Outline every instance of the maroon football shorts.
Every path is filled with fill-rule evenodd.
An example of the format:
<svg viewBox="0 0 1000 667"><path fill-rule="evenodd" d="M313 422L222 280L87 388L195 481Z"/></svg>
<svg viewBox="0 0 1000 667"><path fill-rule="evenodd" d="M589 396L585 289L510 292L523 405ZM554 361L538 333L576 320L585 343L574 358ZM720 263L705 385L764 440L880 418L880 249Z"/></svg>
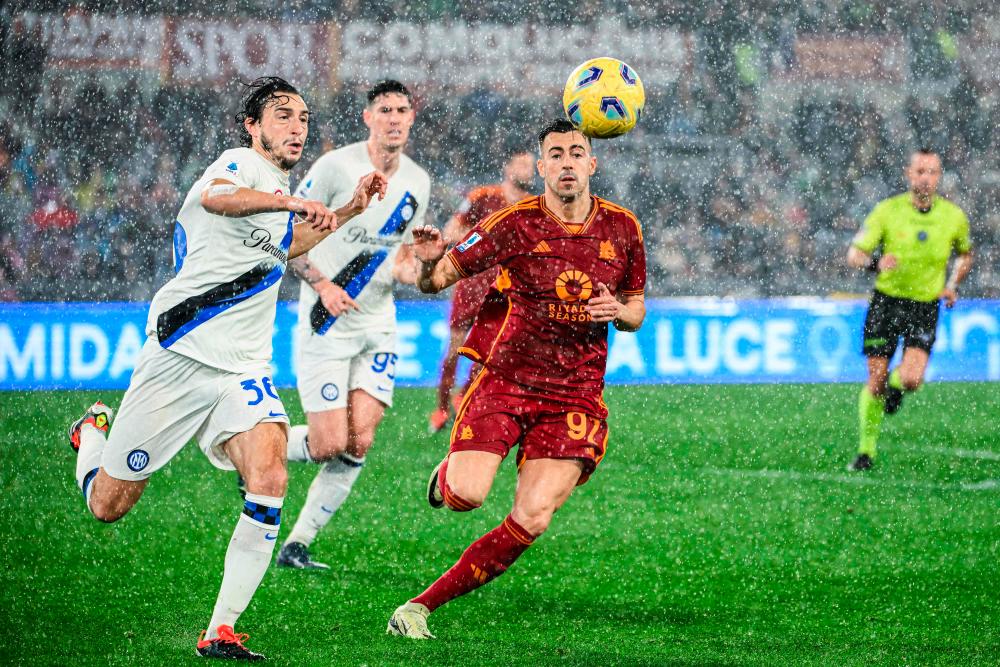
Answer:
<svg viewBox="0 0 1000 667"><path fill-rule="evenodd" d="M608 410L600 397L569 397L552 395L501 378L484 368L468 390L460 407L452 430L450 451L480 451L491 452L505 458L513 447L518 446L517 462L519 467L528 459L580 459L584 467L578 485L585 483L605 455L609 432L606 420Z"/></svg>

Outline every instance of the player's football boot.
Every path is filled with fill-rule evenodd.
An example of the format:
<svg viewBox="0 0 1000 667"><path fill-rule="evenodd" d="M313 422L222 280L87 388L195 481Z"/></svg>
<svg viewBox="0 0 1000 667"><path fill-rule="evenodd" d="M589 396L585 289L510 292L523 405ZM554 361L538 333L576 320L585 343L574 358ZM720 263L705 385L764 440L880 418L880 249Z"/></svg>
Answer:
<svg viewBox="0 0 1000 667"><path fill-rule="evenodd" d="M329 570L330 566L326 564L312 560L306 545L299 542L289 542L282 546L276 561L278 566L299 569L306 569Z"/></svg>
<svg viewBox="0 0 1000 667"><path fill-rule="evenodd" d="M85 412L83 416L72 424L69 428L68 433L70 446L74 451L78 452L81 444L80 437L83 425L89 424L106 435L107 435L113 415L113 410L98 400Z"/></svg>
<svg viewBox="0 0 1000 667"><path fill-rule="evenodd" d="M886 390L885 397L884 410L885 414L895 414L900 409L904 394L902 390L896 387L888 386Z"/></svg>
<svg viewBox="0 0 1000 667"><path fill-rule="evenodd" d="M444 497L438 483L439 472L446 459L443 459L433 470L428 480L427 487L427 501L433 509L438 509L444 506Z"/></svg>
<svg viewBox="0 0 1000 667"><path fill-rule="evenodd" d="M437 409L429 415L428 422L428 433L433 435L439 432L445 427L449 420L449 414L447 410Z"/></svg>
<svg viewBox="0 0 1000 667"><path fill-rule="evenodd" d="M242 644L248 639L248 635L244 633L236 634L231 626L221 624L217 629L218 637L211 639L205 639L206 631L202 631L196 646L196 653L202 657L237 660L254 661L262 661L266 659L264 655L251 651Z"/></svg>
<svg viewBox="0 0 1000 667"><path fill-rule="evenodd" d="M863 471L873 468L873 459L867 454L858 454L854 461L847 466L847 470L852 472Z"/></svg>
<svg viewBox="0 0 1000 667"><path fill-rule="evenodd" d="M430 632L427 626L427 617L430 613L426 606L411 601L397 608L389 620L386 632L387 634L418 639L432 639L436 637Z"/></svg>

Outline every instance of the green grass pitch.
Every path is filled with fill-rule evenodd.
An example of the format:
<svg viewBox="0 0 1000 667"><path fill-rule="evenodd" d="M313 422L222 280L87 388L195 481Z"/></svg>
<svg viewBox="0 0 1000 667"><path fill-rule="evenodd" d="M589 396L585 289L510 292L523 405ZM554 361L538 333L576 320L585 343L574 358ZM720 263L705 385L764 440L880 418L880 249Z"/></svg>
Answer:
<svg viewBox="0 0 1000 667"><path fill-rule="evenodd" d="M313 546L316 558L335 564L331 574L271 569L237 630L252 634L248 645L279 665L856 665L998 664L1000 641L1000 384L930 384L885 422L877 468L860 476L843 472L856 444L856 385L614 387L608 390L612 432L609 453L591 482L576 491L551 528L503 578L438 610L429 620L437 641L417 642L384 635L387 618L397 605L419 592L509 511L516 474L508 461L484 509L463 515L429 509L423 499L425 476L446 450L446 438L425 436L430 390L400 390L353 496ZM220 580L224 552L241 505L232 475L215 471L192 445L154 478L136 509L116 525L101 525L87 515L73 481L73 458L64 429L96 396L55 393L0 393L0 470L3 568L0 583L0 664L200 664L193 651L197 632L208 620ZM286 532L297 514L316 468L293 463L284 519ZM302 419L292 390L284 393L294 421Z"/></svg>

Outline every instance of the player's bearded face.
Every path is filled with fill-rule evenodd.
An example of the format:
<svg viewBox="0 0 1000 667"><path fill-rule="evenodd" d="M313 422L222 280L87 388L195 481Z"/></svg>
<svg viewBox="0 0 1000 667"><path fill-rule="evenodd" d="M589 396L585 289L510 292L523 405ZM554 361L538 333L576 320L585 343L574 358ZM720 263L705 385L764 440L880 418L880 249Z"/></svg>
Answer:
<svg viewBox="0 0 1000 667"><path fill-rule="evenodd" d="M369 128L373 138L381 149L399 150L404 147L408 139L409 132L415 120L415 112L408 99L405 95L398 93L386 93L376 98L364 112L363 117L365 123Z"/></svg>
<svg viewBox="0 0 1000 667"><path fill-rule="evenodd" d="M303 100L298 95L283 95L276 98L264 111L260 122L258 139L263 150L281 169L290 170L301 159L308 132L309 112Z"/></svg>
<svg viewBox="0 0 1000 667"><path fill-rule="evenodd" d="M568 201L584 195L589 195L589 179L596 169L596 159L591 155L589 144L582 134L575 132L549 134L544 140L541 157L538 162L538 170L545 182L546 188L561 198Z"/></svg>
<svg viewBox="0 0 1000 667"><path fill-rule="evenodd" d="M928 197L935 194L942 174L940 158L936 155L915 153L906 172L911 192L920 197Z"/></svg>
<svg viewBox="0 0 1000 667"><path fill-rule="evenodd" d="M534 166L532 157L528 154L522 154L514 157L507 166L507 173L513 184L518 188L525 191L530 191L534 183Z"/></svg>

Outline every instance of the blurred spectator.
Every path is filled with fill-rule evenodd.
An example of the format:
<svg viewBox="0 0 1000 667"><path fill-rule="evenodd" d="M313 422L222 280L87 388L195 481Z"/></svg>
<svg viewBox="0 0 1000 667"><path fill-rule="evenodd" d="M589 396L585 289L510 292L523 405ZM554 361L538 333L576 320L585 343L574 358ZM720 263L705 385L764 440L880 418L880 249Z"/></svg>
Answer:
<svg viewBox="0 0 1000 667"><path fill-rule="evenodd" d="M972 0L911 2L892 9L864 0L827 0L691 3L584 2L573 5L486 0L474 6L437 1L416 3L296 0L280 9L285 21L350 20L363 11L369 20L518 21L546 24L600 22L614 9L628 26L673 26L693 33L695 53L691 68L666 87L646 76L648 101L641 124L629 137L595 144L600 166L593 190L634 209L645 227L650 259L650 294L758 296L866 291L871 277L846 270L842 261L848 241L876 201L903 189L902 169L908 149L927 144L943 152L947 190L969 214L978 260L962 294L1000 298L1000 79L969 41L986 31L984 9ZM61 3L39 0L0 10L4 95L0 102L0 299L147 300L171 272L171 233L181 198L210 160L232 144L233 89L165 84L146 90L128 76L105 78L78 71L43 71L45 52L36 36L8 20L19 11L60 11ZM529 147L539 123L560 111L553 99L522 99L502 85L465 91L416 90L418 114L411 141L412 155L433 174L431 220L444 221L472 184L494 180L508 151ZM772 85L796 65L796 38L803 34L893 38L908 46L907 80L901 84L874 81L846 86ZM316 100L306 161L292 173L295 180L322 151L363 137L360 91L347 85ZM81 4L92 10L137 12L178 11L176 4L95 0ZM211 17L229 11L201 0L185 11ZM264 3L240 3L242 16L267 15L274 8ZM282 285L284 298L295 298L294 280Z"/></svg>

